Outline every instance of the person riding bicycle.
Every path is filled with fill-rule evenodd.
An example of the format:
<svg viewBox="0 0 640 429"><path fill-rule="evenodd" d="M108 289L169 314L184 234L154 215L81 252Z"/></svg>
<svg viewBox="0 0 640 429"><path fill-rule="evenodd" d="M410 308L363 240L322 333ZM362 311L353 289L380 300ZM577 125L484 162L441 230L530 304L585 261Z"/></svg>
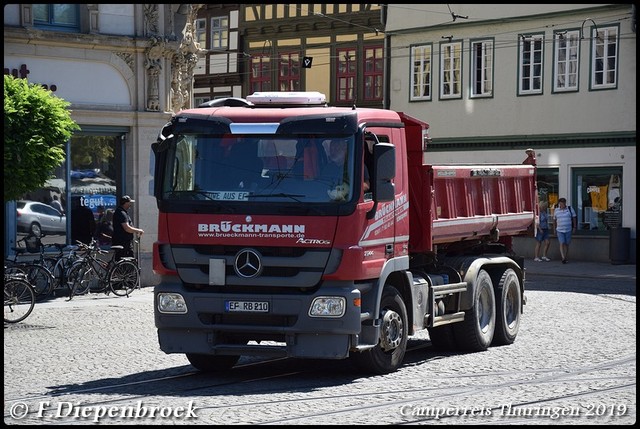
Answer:
<svg viewBox="0 0 640 429"><path fill-rule="evenodd" d="M124 257L134 257L133 246L134 233L140 236L145 232L141 228L137 228L132 225L132 220L127 211L135 201L129 195L125 195L120 200L120 204L115 210L113 217L113 227L112 246L119 245L123 246L123 249L117 249L115 252L115 259L119 260Z"/></svg>

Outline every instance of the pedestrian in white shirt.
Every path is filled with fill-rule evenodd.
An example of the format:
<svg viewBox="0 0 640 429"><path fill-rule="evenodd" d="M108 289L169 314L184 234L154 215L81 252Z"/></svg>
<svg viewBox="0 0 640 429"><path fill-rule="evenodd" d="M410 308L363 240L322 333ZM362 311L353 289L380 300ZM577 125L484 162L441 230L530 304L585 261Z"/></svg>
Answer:
<svg viewBox="0 0 640 429"><path fill-rule="evenodd" d="M566 199L561 197L558 201L558 205L554 212L554 218L556 225L556 233L560 246L560 252L563 264L566 264L568 255L569 247L572 237L572 233L577 229L577 216L575 212L571 207L566 205Z"/></svg>

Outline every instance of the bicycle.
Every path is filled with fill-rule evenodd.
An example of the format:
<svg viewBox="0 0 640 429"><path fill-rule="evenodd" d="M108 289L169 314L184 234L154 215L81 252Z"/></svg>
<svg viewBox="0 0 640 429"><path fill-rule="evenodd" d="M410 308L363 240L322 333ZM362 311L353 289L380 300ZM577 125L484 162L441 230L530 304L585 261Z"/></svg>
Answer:
<svg viewBox="0 0 640 429"><path fill-rule="evenodd" d="M55 261L51 270L54 280L52 290L53 291L64 288L68 288L69 285L67 281L70 268L78 261L84 257L78 252L79 246L75 245L55 244L54 245L58 250L57 254L53 259Z"/></svg>
<svg viewBox="0 0 640 429"><path fill-rule="evenodd" d="M35 307L36 295L32 286L26 279L26 274L16 272L7 274L5 270L4 281L4 323L17 323L27 318L31 313Z"/></svg>
<svg viewBox="0 0 640 429"><path fill-rule="evenodd" d="M141 270L140 260L140 256L141 240L142 236L138 236L137 238L134 238L134 245L136 249L136 251L135 262L138 269L138 282L136 286L136 290L141 288L142 275Z"/></svg>
<svg viewBox="0 0 640 429"><path fill-rule="evenodd" d="M26 274L26 279L32 286L38 300L42 299L49 295L52 291L54 286L54 280L53 275L49 267L54 265L52 258L45 257L44 246L41 241L40 237L30 234L17 241L19 243L24 242L24 247L19 246L10 248L14 251L13 258L4 258L5 274L21 273ZM19 260L19 255L39 253L39 258L36 260Z"/></svg>
<svg viewBox="0 0 640 429"><path fill-rule="evenodd" d="M111 252L111 256L108 260L100 259L97 255L105 255L110 253L100 248L96 240L92 240L90 245L78 242L78 246L86 252L84 258L74 263L69 270L67 282L70 286L69 301L75 296L84 294L88 292L95 293L103 292L108 295L111 291L118 296L128 296L133 290L137 288L140 280L140 273L137 262L134 257L126 257L116 261L114 252ZM118 250L124 248L121 246L112 246L110 250Z"/></svg>

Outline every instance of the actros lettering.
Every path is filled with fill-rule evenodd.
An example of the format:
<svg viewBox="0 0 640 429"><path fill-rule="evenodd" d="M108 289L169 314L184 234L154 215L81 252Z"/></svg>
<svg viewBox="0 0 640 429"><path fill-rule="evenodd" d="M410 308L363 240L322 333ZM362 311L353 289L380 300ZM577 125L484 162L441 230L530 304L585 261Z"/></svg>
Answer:
<svg viewBox="0 0 640 429"><path fill-rule="evenodd" d="M311 239L299 238L296 243L297 244L305 244L324 245L328 245L332 243L328 240L320 239Z"/></svg>

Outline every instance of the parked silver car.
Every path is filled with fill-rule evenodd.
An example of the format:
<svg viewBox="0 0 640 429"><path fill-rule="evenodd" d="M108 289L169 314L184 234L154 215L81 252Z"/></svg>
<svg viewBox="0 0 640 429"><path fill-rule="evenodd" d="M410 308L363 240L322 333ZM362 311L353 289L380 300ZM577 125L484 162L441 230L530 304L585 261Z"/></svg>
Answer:
<svg viewBox="0 0 640 429"><path fill-rule="evenodd" d="M46 204L34 201L17 201L17 225L19 231L33 234L39 237L42 233L51 234L66 234L66 216L54 208Z"/></svg>

